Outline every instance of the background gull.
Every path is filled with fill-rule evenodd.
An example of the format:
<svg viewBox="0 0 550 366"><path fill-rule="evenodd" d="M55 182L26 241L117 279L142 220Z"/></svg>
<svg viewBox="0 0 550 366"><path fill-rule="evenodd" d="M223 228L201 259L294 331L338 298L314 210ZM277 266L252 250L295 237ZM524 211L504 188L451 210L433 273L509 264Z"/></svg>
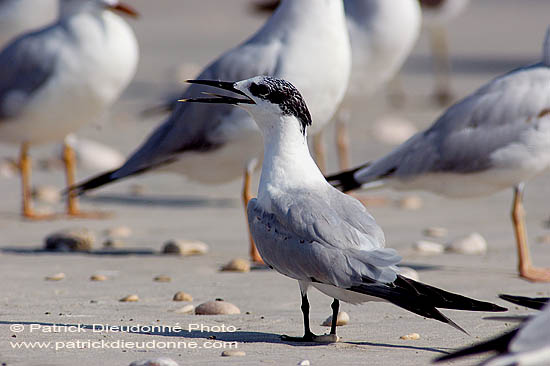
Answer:
<svg viewBox="0 0 550 366"><path fill-rule="evenodd" d="M30 199L30 180L31 164L28 152L31 145L60 140L73 131L99 117L119 96L131 80L136 70L138 58L138 47L133 32L126 22L110 10L116 10L135 16L135 11L116 0L60 0L58 20L52 25L17 38L0 53L0 141L21 144L20 164L22 181L23 213L24 217L36 219L47 217L36 213L32 210ZM66 143L64 156L68 185L74 184L74 153ZM74 216L84 215L78 208L75 196L71 193L68 198L68 214Z"/></svg>
<svg viewBox="0 0 550 366"><path fill-rule="evenodd" d="M342 2L338 0L288 0L283 2L267 23L247 41L225 53L204 69L198 78L219 79L243 79L258 75L273 75L291 80L302 88L315 116L319 122L318 130L331 119L343 96L347 86L350 69L350 50L348 34L346 29ZM120 168L91 179L75 187L75 192L81 193L108 183L156 168L162 170L179 172L196 181L217 184L237 179L245 171L243 195L244 205L251 198L250 187L251 174L257 161L261 158L262 145L259 131L252 119L243 111L225 106L214 108L202 105L192 105L180 103L164 123L157 127L146 140L128 159ZM186 98L208 90L205 86L195 85L186 90L181 97ZM254 261L261 262L251 240L251 256Z"/></svg>
<svg viewBox="0 0 550 366"><path fill-rule="evenodd" d="M486 195L514 186L514 198L512 215L517 243L520 276L531 281L550 281L550 270L533 267L530 257L524 221L523 196L524 182L550 168L550 76L550 29L544 42L542 62L520 68L493 80L447 110L430 128L414 136L386 156L353 170L338 174L327 179L346 192L363 186L386 186L401 190L420 189L451 197L472 197Z"/></svg>
<svg viewBox="0 0 550 366"><path fill-rule="evenodd" d="M233 92L233 96L211 94L212 98L194 98L181 100L186 102L217 103L240 106L251 114L262 132L264 144L264 155L258 197L249 201L247 211L252 236L265 263L285 276L298 280L301 292L305 334L302 338L283 337L292 341L337 341L336 324L340 301L356 304L372 301L387 301L417 314L449 324L460 330L459 326L436 309L440 308L479 311L505 311L501 307L444 291L400 276L395 266L401 259L394 249L384 248L385 240L382 230L360 202L330 186L311 157L307 145L307 129L313 122L304 100L296 88L285 80L260 76L234 83L204 80L189 81L195 84L214 86L225 91ZM310 286L333 298L332 308L333 312L331 331L328 336L314 336L309 327L309 304L307 293Z"/></svg>

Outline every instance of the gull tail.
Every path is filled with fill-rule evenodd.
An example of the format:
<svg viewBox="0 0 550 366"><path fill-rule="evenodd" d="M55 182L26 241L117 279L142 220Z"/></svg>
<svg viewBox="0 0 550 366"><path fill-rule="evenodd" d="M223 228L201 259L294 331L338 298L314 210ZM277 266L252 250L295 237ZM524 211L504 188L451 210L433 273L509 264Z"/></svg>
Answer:
<svg viewBox="0 0 550 366"><path fill-rule="evenodd" d="M350 290L368 295L375 296L386 300L398 306L424 317L431 318L446 323L467 334L467 332L447 317L437 310L437 308L473 311L497 312L506 311L507 309L494 304L477 300L442 290L438 288L412 280L402 276L398 275L396 279L392 284L381 286L378 284L373 284L367 280L365 284L358 286L353 286Z"/></svg>
<svg viewBox="0 0 550 366"><path fill-rule="evenodd" d="M537 310L541 310L549 301L550 303L550 298L545 297L535 298L519 296L500 294L499 297L500 298L511 303L529 308Z"/></svg>
<svg viewBox="0 0 550 366"><path fill-rule="evenodd" d="M544 43L543 50L543 62L545 65L550 67L550 27L548 27L547 30Z"/></svg>
<svg viewBox="0 0 550 366"><path fill-rule="evenodd" d="M446 361L471 355L495 351L499 353L505 353L508 349L510 343L517 333L518 329L514 330L496 338L477 344L437 358L433 361L434 363Z"/></svg>
<svg viewBox="0 0 550 366"><path fill-rule="evenodd" d="M327 181L336 188L344 192L346 192L360 188L363 184L355 179L355 173L364 168L368 167L370 164L370 162L356 168L346 171L342 172L326 177Z"/></svg>

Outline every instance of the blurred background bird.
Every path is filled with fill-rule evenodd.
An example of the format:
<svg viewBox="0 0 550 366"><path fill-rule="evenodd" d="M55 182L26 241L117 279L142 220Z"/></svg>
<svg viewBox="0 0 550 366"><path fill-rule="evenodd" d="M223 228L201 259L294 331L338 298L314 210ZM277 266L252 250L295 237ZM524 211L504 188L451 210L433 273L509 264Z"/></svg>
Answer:
<svg viewBox="0 0 550 366"><path fill-rule="evenodd" d="M66 135L95 120L115 101L133 78L138 63L138 45L132 29L124 20L112 11L116 11L132 16L138 16L132 8L116 0L60 0L58 18L53 24L33 32L21 35L8 44L0 54L0 142L20 144L21 148L19 161L22 184L22 212L24 217L31 219L51 218L51 215L41 215L33 210L31 203L31 162L28 152L32 145L63 140ZM75 163L74 154L69 144L65 144L64 155L67 184L74 184ZM77 198L72 194L68 194L67 213L71 216L87 216L78 209Z"/></svg>
<svg viewBox="0 0 550 366"><path fill-rule="evenodd" d="M330 120L338 107L347 88L351 66L350 46L342 2L338 0L285 0L268 21L247 41L223 54L204 69L197 78L216 80L238 80L260 75L270 75L290 80L302 88L316 122L316 131L320 131ZM71 194L79 194L112 182L154 169L178 172L196 181L213 184L219 184L234 180L244 173L243 200L244 208L251 197L251 175L262 155L262 140L258 129L253 120L244 111L226 106L213 107L178 103L165 122L158 126L121 167L72 187ZM192 86L183 93L182 99L210 90L202 86ZM250 251L253 261L262 262L251 239Z"/></svg>

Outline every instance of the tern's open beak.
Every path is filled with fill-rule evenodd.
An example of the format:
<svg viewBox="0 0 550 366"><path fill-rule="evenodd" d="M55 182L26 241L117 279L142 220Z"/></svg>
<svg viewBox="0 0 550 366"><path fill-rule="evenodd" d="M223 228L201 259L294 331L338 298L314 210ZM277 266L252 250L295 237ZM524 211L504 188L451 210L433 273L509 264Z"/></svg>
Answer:
<svg viewBox="0 0 550 366"><path fill-rule="evenodd" d="M209 95L215 98L196 98L182 99L178 101L182 102L189 102L212 103L231 104L235 105L242 104L257 104L243 92L235 88L234 84L236 84L232 82L228 82L205 80L187 80L188 83L205 85L229 91L243 96L246 98L238 98L229 96L225 96L212 93L203 92L203 94Z"/></svg>
<svg viewBox="0 0 550 366"><path fill-rule="evenodd" d="M115 11L126 14L127 15L136 18L140 15L139 14L135 9L128 5L121 2L118 2L112 5L108 5L107 7L112 10Z"/></svg>

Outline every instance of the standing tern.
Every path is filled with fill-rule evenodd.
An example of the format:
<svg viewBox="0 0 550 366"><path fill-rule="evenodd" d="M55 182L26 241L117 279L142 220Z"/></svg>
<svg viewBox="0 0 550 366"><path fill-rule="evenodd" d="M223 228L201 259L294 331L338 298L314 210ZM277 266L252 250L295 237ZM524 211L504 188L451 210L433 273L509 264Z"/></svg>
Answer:
<svg viewBox="0 0 550 366"><path fill-rule="evenodd" d="M265 263L282 274L299 281L302 298L305 334L301 338L284 337L288 341L337 341L336 322L340 301L356 304L371 301L387 301L417 314L443 322L462 330L458 325L437 310L439 308L479 311L506 311L501 307L444 291L400 276L395 266L401 259L394 249L384 248L384 234L373 218L359 201L335 189L328 183L310 155L307 143L307 129L313 122L304 99L295 87L287 81L263 76L232 83L206 80L191 80L193 84L206 85L232 92L234 96L211 94L212 98L190 98L181 101L189 102L230 104L242 107L254 118L263 135L264 155L258 197L249 201L247 210L250 230ZM329 336L315 336L309 328L309 306L307 292L310 285L334 299L332 304L333 314L331 330Z"/></svg>
<svg viewBox="0 0 550 366"><path fill-rule="evenodd" d="M514 195L512 215L517 245L520 276L531 281L550 281L550 269L537 268L532 265L524 222L523 196L524 182L538 175L550 167L550 28L545 39L542 62L533 65L520 68L493 80L450 108L427 130L417 134L385 156L358 168L329 177L329 181L344 191L365 187L387 186L399 190L424 190L450 197L472 197L488 195L514 186Z"/></svg>
<svg viewBox="0 0 550 366"><path fill-rule="evenodd" d="M446 27L453 20L462 13L469 4L470 0L420 0L420 4L422 9L424 27L427 31L430 39L430 44L432 56L435 81L435 91L434 96L438 103L442 105L446 105L452 100L451 82L450 78L451 72L451 61L449 55L449 51Z"/></svg>
<svg viewBox="0 0 550 366"><path fill-rule="evenodd" d="M58 0L0 0L0 49L15 37L25 32L33 30L46 25L54 21L58 4Z"/></svg>
<svg viewBox="0 0 550 366"><path fill-rule="evenodd" d="M350 47L341 0L285 0L263 27L247 41L225 53L204 69L198 78L205 79L231 80L243 79L258 75L270 75L290 80L301 87L312 108L312 112L319 122L319 129L330 120L343 97L347 86L351 65ZM262 145L260 132L251 117L243 111L226 106L214 109L198 104L193 105L179 103L166 121L157 128L120 168L106 173L73 187L73 191L79 193L155 168L182 173L193 180L213 184L218 184L237 179L244 172L243 202L245 207L250 198L251 175L256 163L261 157ZM203 85L193 85L184 92L182 98L209 91ZM251 239L250 253L253 261L262 262Z"/></svg>
<svg viewBox="0 0 550 366"><path fill-rule="evenodd" d="M129 25L110 10L117 10L133 16L138 15L131 8L116 0L60 0L58 20L52 25L17 38L0 53L0 141L21 144L20 163L22 183L23 216L38 219L47 217L34 212L31 206L31 192L30 185L31 163L28 152L31 145L60 140L83 125L91 122L116 100L132 79L137 66L138 48L134 34ZM68 185L74 184L74 152L66 143L64 155ZM85 216L80 212L75 194L68 194L68 214L74 216Z"/></svg>
<svg viewBox="0 0 550 366"><path fill-rule="evenodd" d="M491 352L496 352L496 355L482 362L479 366L545 366L550 364L550 305L546 304L538 314L528 319L524 322L516 329L496 338L477 344L441 357L435 360L435 362L440 362L477 354Z"/></svg>

